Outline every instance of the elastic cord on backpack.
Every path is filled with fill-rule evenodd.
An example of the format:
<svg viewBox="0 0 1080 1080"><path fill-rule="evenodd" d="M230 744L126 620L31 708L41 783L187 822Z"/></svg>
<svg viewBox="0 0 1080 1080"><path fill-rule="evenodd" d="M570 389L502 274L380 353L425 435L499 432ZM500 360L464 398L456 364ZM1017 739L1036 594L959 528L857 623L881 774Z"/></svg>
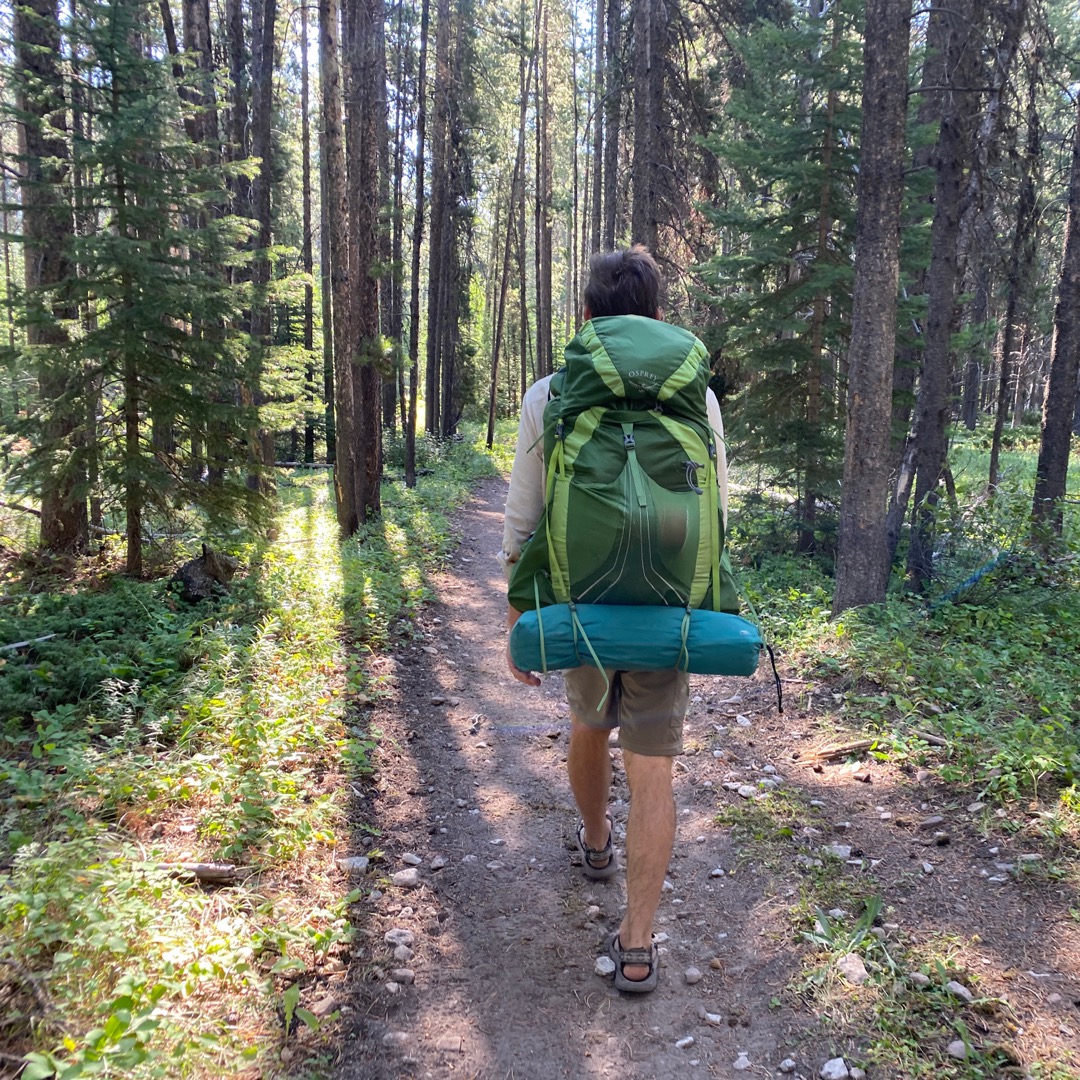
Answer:
<svg viewBox="0 0 1080 1080"><path fill-rule="evenodd" d="M539 639L541 663L541 670L543 674L548 674L548 669L546 659L546 648L544 631L538 585L538 575L534 574L533 580L535 607L539 635Z"/></svg>
<svg viewBox="0 0 1080 1080"><path fill-rule="evenodd" d="M778 702L778 713L783 716L782 683L777 670L773 647L766 642L765 645L769 655L775 682Z"/></svg>
<svg viewBox="0 0 1080 1080"><path fill-rule="evenodd" d="M690 660L687 643L691 624L691 616L692 610L688 605L685 609L682 621L681 630L681 640L679 666L683 670L688 672Z"/></svg>
<svg viewBox="0 0 1080 1080"><path fill-rule="evenodd" d="M596 709L598 713L602 711L607 701L610 691L610 681L603 666L591 644L577 613L576 606L572 600L568 605L575 634L575 645L578 632L579 633L595 665L603 676L605 684L605 691Z"/></svg>

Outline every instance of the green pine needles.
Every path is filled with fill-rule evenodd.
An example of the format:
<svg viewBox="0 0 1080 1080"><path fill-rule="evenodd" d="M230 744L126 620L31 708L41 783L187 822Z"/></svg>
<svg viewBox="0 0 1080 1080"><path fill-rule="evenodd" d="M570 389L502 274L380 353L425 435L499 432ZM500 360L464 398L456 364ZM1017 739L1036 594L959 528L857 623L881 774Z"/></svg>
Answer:
<svg viewBox="0 0 1080 1080"><path fill-rule="evenodd" d="M66 199L73 225L66 238L69 276L44 297L27 296L27 318L50 322L49 344L27 348L15 362L48 374L65 392L41 401L26 430L34 447L24 461L21 479L31 490L44 490L59 473L69 476L74 496L102 500L105 530L127 532L129 572L140 573L144 515L169 515L174 507L198 506L216 517L256 516L261 506L247 479L251 457L248 433L257 430L253 370L243 312L251 307L250 285L240 281L253 223L232 214L230 184L254 175L251 161L222 164L219 148L194 143L185 126L198 109L185 89L190 71L150 46L156 5L139 2L80 3L64 28L72 49L73 82L71 156L57 194Z"/></svg>

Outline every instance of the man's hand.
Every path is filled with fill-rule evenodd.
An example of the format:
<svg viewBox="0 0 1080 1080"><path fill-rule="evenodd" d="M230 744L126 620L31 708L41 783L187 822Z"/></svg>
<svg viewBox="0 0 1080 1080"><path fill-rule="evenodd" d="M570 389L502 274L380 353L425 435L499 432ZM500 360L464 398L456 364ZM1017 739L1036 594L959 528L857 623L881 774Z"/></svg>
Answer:
<svg viewBox="0 0 1080 1080"><path fill-rule="evenodd" d="M508 668L512 676L518 681L528 686L537 687L541 686L541 680L534 672L523 671L516 666L512 660L508 642L506 656Z"/></svg>
<svg viewBox="0 0 1080 1080"><path fill-rule="evenodd" d="M516 680L528 686L537 687L541 686L541 680L535 673L521 670L514 663L511 657L509 641L509 634L520 617L521 613L511 606L508 606L507 624L508 640L506 650L506 659L509 671Z"/></svg>

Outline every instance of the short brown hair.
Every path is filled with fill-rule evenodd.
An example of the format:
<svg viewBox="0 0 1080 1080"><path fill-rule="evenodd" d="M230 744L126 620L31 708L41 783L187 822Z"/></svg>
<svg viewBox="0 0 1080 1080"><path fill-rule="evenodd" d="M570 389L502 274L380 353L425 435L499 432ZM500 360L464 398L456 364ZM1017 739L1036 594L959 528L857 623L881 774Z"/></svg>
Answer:
<svg viewBox="0 0 1080 1080"><path fill-rule="evenodd" d="M660 306L661 277L657 265L649 251L640 243L629 248L597 253L591 257L589 279L584 290L583 301L593 317L624 315L656 316Z"/></svg>

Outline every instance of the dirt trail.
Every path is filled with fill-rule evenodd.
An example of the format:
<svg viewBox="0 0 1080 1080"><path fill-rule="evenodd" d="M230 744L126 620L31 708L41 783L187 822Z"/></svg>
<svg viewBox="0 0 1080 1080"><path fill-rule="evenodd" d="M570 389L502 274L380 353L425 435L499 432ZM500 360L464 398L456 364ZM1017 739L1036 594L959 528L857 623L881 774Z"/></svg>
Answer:
<svg viewBox="0 0 1080 1080"><path fill-rule="evenodd" d="M1067 915L1076 898L1069 890L1031 891L1013 880L987 885L998 860L946 789L882 764L865 765L869 784L837 765L816 773L791 761L812 740L822 742L805 685L793 684L788 716L777 716L772 681L764 666L753 680L694 677L685 739L688 752L675 765L678 837L656 929L661 936L660 986L652 995L624 996L592 969L608 932L617 926L624 900L623 879L590 883L573 864L572 829L576 819L565 771L568 718L558 675L531 691L505 673L504 584L497 562L505 484L490 480L457 519L462 545L436 583L438 598L374 670L386 677L388 693L373 710L372 727L381 732L375 782L356 806L357 819L379 829L369 849L384 853L364 881L382 875L382 887L363 904L334 1066L325 1073L346 1080L463 1077L525 1080L774 1076L785 1057L797 1062L794 1076L816 1077L825 1060L839 1056L866 1067L871 1078L894 1074L867 1066L865 1034L826 1019L831 1010L808 1007L786 989L805 963L791 917L820 846L836 842L852 846L849 864L836 859L836 874L854 881L872 869L902 935L950 934L967 943L965 961L981 960L979 994L1010 995L1010 1024L1062 1062L1080 1050L1073 1028L1080 1027L1077 923ZM722 809L754 804L723 784L779 783L774 795L795 808L777 813L790 824L789 849L776 861L776 846L741 849L715 818ZM930 814L945 815L949 846L929 848L919 824ZM617 847L626 818L626 787L617 752L614 807ZM390 875L409 868L418 856L417 887L390 885Z"/></svg>

